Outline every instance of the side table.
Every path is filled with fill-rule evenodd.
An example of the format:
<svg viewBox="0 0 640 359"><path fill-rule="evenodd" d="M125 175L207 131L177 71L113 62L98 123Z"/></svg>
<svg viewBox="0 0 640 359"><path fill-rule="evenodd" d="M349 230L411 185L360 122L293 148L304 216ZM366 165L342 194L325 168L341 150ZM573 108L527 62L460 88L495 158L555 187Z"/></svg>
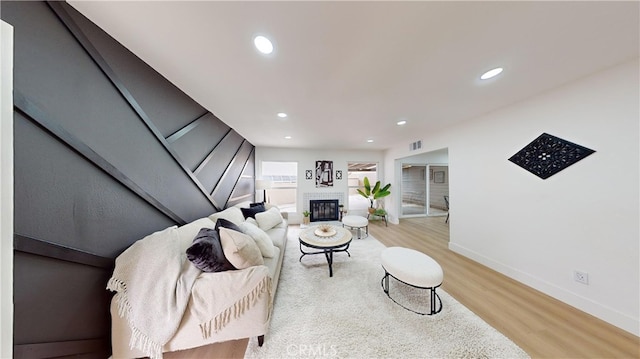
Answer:
<svg viewBox="0 0 640 359"><path fill-rule="evenodd" d="M384 220L386 228L388 226L387 219L387 214L381 215L372 214L368 214L367 217L368 220L370 216L371 217L379 217L383 220Z"/></svg>

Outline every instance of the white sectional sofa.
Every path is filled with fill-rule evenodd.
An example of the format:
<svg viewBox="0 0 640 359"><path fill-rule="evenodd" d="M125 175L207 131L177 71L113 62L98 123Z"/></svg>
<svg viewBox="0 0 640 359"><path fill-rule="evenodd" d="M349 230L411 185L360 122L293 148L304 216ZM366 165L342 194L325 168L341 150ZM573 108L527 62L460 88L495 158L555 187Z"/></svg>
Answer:
<svg viewBox="0 0 640 359"><path fill-rule="evenodd" d="M247 202L216 213L206 218L202 218L180 227L173 227L150 235L137 242L164 241L173 243L169 236L181 242L168 262L177 261L177 266L184 265L177 286L191 278L193 282L186 305L175 333L169 335L170 339L164 343L146 339L146 334L131 335L135 332L145 332L135 325L136 315L144 316L148 322L161 318L157 325L165 325L163 309L151 314L146 312L148 306L138 304L137 308L124 300L132 284L116 286L114 279L118 271L118 259L127 260L126 250L116 261L116 269L110 283L110 290L118 290L111 303L113 358L161 357L162 353L192 348L219 342L257 336L261 346L268 329L275 295L287 241L288 225L286 215L281 214L277 208L266 205L268 210L254 214L256 219L244 218L241 208L249 207ZM254 265L241 269L216 272L202 272L194 266L184 254L202 228L214 229L219 218L228 220L243 230L259 228L266 233L273 244L271 256L262 258L264 264ZM158 294L148 300L157 308L163 305L153 304ZM176 301L179 308L180 298L178 294ZM156 347L155 352L152 344L158 344L162 347ZM144 254L138 254L136 258L144 258ZM151 323L150 328L154 329L155 323ZM160 252L160 256L164 256L166 252ZM168 300L173 300L171 292ZM171 314L175 315L172 305ZM151 273L149 275L163 275Z"/></svg>

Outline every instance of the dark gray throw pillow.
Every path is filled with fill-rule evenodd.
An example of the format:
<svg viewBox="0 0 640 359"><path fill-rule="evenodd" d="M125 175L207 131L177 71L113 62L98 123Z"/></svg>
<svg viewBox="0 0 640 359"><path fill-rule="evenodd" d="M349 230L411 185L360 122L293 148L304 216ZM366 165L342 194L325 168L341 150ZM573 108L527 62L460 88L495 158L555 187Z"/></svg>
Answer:
<svg viewBox="0 0 640 359"><path fill-rule="evenodd" d="M240 208L242 212L245 219L250 217L255 219L255 214L257 213L264 212L266 209L264 205L262 205L258 204L249 208Z"/></svg>
<svg viewBox="0 0 640 359"><path fill-rule="evenodd" d="M208 228L202 228L194 239L192 245L187 249L186 253L187 257L196 267L204 272L218 272L237 269L225 258L219 236L216 230Z"/></svg>
<svg viewBox="0 0 640 359"><path fill-rule="evenodd" d="M223 218L218 218L215 225L215 230L217 231L219 236L219 228L222 227L237 231L242 233L242 231L237 225L232 222L228 220Z"/></svg>

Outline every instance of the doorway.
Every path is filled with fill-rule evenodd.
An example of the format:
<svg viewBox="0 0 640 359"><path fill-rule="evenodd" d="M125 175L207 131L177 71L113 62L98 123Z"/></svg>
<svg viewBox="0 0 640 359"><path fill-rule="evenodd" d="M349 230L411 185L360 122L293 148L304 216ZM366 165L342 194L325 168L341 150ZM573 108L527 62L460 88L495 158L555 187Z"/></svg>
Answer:
<svg viewBox="0 0 640 359"><path fill-rule="evenodd" d="M449 173L447 164L440 164L436 165L429 165L429 205L426 213L430 216L447 216L449 205L445 197L449 198Z"/></svg>
<svg viewBox="0 0 640 359"><path fill-rule="evenodd" d="M428 214L427 197L427 164L402 164L402 183L401 188L402 192L401 196L402 200L402 216L408 217L411 216L423 216Z"/></svg>
<svg viewBox="0 0 640 359"><path fill-rule="evenodd" d="M345 208L349 213L363 216L367 216L369 207L371 206L369 200L358 193L358 189L362 189L364 185L364 178L367 177L372 187L378 180L377 168L379 164L371 162L348 162L348 200L347 205Z"/></svg>
<svg viewBox="0 0 640 359"><path fill-rule="evenodd" d="M447 208L444 196L449 196L449 181L448 148L444 148L403 158L396 159L396 180L400 188L400 200L397 207L400 218L435 216L447 216Z"/></svg>

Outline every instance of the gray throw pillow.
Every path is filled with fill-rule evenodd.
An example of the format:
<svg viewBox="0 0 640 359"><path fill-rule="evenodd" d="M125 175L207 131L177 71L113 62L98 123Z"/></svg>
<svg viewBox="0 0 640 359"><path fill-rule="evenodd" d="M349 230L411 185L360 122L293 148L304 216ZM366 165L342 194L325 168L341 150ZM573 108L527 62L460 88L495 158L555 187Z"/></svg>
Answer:
<svg viewBox="0 0 640 359"><path fill-rule="evenodd" d="M239 226L228 220L223 218L218 218L215 225L215 230L217 231L219 236L219 228L222 227L226 228L240 232L242 232L241 228Z"/></svg>
<svg viewBox="0 0 640 359"><path fill-rule="evenodd" d="M202 228L194 239L193 243L186 251L187 258L191 261L193 265L204 272L217 272L236 269L226 258L223 251L219 236L216 230L208 228Z"/></svg>
<svg viewBox="0 0 640 359"><path fill-rule="evenodd" d="M250 217L255 219L255 215L258 213L264 212L266 209L264 205L262 204L259 204L252 206L249 208L241 208L242 213L245 218L245 219Z"/></svg>

